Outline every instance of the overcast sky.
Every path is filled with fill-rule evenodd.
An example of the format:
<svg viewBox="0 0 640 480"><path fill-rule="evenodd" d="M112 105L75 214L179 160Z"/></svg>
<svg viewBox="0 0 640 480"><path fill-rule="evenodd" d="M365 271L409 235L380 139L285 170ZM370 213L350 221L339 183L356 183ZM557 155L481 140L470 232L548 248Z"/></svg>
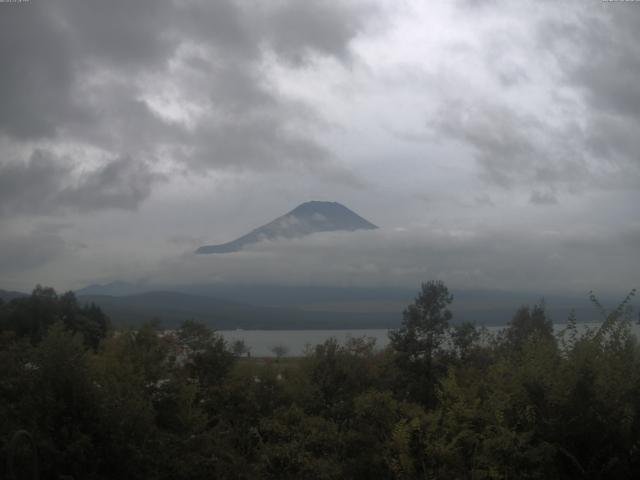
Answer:
<svg viewBox="0 0 640 480"><path fill-rule="evenodd" d="M117 279L169 284L184 282L269 282L341 285L418 285L420 281L439 277L454 287L579 292L591 290L621 294L640 284L640 3L588 1L486 1L202 0L32 0L26 3L0 3L0 288L29 290L38 282L64 289ZM268 242L243 253L194 257L191 252L200 245L229 241L309 200L338 200L382 229L352 234L320 234L298 240Z"/></svg>

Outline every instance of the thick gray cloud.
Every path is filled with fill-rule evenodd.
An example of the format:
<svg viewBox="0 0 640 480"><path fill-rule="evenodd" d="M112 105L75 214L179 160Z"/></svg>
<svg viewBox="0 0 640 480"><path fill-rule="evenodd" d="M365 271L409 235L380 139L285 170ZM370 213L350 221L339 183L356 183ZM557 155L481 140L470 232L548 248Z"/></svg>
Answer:
<svg viewBox="0 0 640 480"><path fill-rule="evenodd" d="M60 191L57 199L60 204L75 207L81 210L94 210L102 208L113 208L132 209L138 206L149 194L153 183L161 179L161 175L150 171L148 166L129 157L122 157L111 161L97 169L81 176L74 185L65 187Z"/></svg>
<svg viewBox="0 0 640 480"><path fill-rule="evenodd" d="M41 151L35 151L27 164L7 163L0 166L0 203L3 215L28 213L30 211L38 211L49 208L51 201L59 193L62 184L70 173L70 168L65 165L60 165L53 161L51 156Z"/></svg>
<svg viewBox="0 0 640 480"><path fill-rule="evenodd" d="M592 189L636 188L640 181L639 143L640 121L640 89L637 79L640 73L640 10L633 6L610 3L590 4L567 2L561 6L543 2L518 8L509 2L483 2L482 8L472 8L469 2L458 2L453 20L477 24L470 38L443 44L446 51L461 60L453 69L449 64L426 76L432 83L438 82L439 95L434 101L436 107L427 114L428 135L422 139L428 142L454 141L473 155L481 177L490 184L506 189L529 188L532 203L558 202L558 196L545 194L544 202L540 192L575 193ZM463 65L478 72L465 71Z"/></svg>
<svg viewBox="0 0 640 480"><path fill-rule="evenodd" d="M640 71L640 9L609 8L604 11L602 16L583 23L575 39L582 42L575 47L583 49L578 61L570 63L566 73L568 81L583 88L590 108L588 115L586 128L587 146L595 157L599 158L611 170L629 187L636 188L640 179L640 87L639 81Z"/></svg>
<svg viewBox="0 0 640 480"><path fill-rule="evenodd" d="M425 279L438 278L460 288L487 288L507 290L535 291L541 294L562 291L582 293L592 290L619 294L632 288L637 278L634 268L629 262L638 246L640 229L635 227L619 232L609 232L599 228L545 231L487 226L483 228L448 230L433 228L412 229L401 231L380 230L351 233L320 233L303 239L266 241L239 252L228 255L191 256L173 257L152 267L152 271L130 277L133 282L145 277L153 285L174 285L178 283L248 283L257 282L298 285L302 284L351 286L356 285L390 285L408 287L416 286ZM589 272L599 271L597 276Z"/></svg>
<svg viewBox="0 0 640 480"><path fill-rule="evenodd" d="M364 21L371 12L361 6L342 2L328 2L320 0L312 0L303 3L299 2L285 2L278 5L273 10L266 12L263 22L268 27L265 32L265 36L270 45L281 55L289 61L296 64L304 63L315 52L348 60L350 56L348 46L350 41L363 27Z"/></svg>
<svg viewBox="0 0 640 480"><path fill-rule="evenodd" d="M551 186L560 185L569 183L573 185L584 183L588 178L589 172L579 147L574 144L575 138L581 132L568 132L563 129L572 127L556 128L533 116L518 112L508 107L478 99L472 104L455 102L446 104L435 116L430 125L438 134L454 139L471 150L482 170L483 178L502 187L511 187L516 184Z"/></svg>
<svg viewBox="0 0 640 480"><path fill-rule="evenodd" d="M640 21L640 10L636 8L628 8L612 5L585 11L574 28L568 29L569 35L563 32L566 27L557 25L558 19L550 25L556 25L555 33L579 53L573 58L566 59L568 80L585 88L588 100L591 105L605 112L623 115L637 122L640 109L640 86L637 80L640 69L640 32L638 28Z"/></svg>
<svg viewBox="0 0 640 480"><path fill-rule="evenodd" d="M640 124L640 85L637 80L640 74L640 9L604 1L601 5L575 10L571 16L550 18L539 25L539 46L554 56L560 67L563 83L581 94L587 107L583 111L581 134L584 140L579 145L598 163L599 182L608 188L613 183L629 187L637 184L640 179L640 161L638 156Z"/></svg>
<svg viewBox="0 0 640 480"><path fill-rule="evenodd" d="M0 63L2 67L0 78L0 131L21 139L48 136L54 136L58 123L84 119L87 114L74 96L75 73L71 39L67 35L49 7L49 2L32 2L18 7L4 5L0 14Z"/></svg>
<svg viewBox="0 0 640 480"><path fill-rule="evenodd" d="M316 61L330 58L346 64L352 61L350 42L359 34L372 8L338 2L313 1L302 3L287 0L263 4L232 0L175 2L168 0L89 2L74 0L33 1L29 3L0 5L0 29L0 219L2 223L0 269L12 272L22 261L25 268L45 264L66 252L63 238L80 235L92 212L138 209L157 187L178 176L215 178L217 172L309 172L345 183L358 184L351 171L335 161L332 150L315 134L327 125L312 105L287 94L274 83L272 71L281 65L290 70L310 68ZM74 222L65 232L44 235L29 227L47 216L65 216ZM102 233L85 240L93 245Z"/></svg>
<svg viewBox="0 0 640 480"><path fill-rule="evenodd" d="M79 171L70 159L62 158L44 150L35 150L26 164L16 163L0 164L0 216L14 216L27 213L42 214L68 209L87 211L109 208L134 209L147 197L154 182L160 179L160 175L150 171L147 166L128 157L110 159L103 165L88 171Z"/></svg>
<svg viewBox="0 0 640 480"><path fill-rule="evenodd" d="M70 247L60 234L60 228L45 225L25 233L14 233L0 237L0 271L0 275L6 275L16 272L20 272L41 266L59 257L69 251Z"/></svg>
<svg viewBox="0 0 640 480"><path fill-rule="evenodd" d="M161 0L86 2L78 0L34 0L22 4L0 4L0 222L0 243L13 258L0 257L14 288L30 288L34 282L61 282L65 288L114 279L205 280L412 285L437 276L458 285L525 289L540 286L571 289L632 287L638 271L637 243L640 172L640 9L629 2L512 2L505 0L438 2L329 1ZM236 256L191 259L187 253L201 242L225 242L311 199L340 201L383 228L370 236L321 236L305 242L269 243ZM62 218L68 226L45 234L37 225ZM21 243L38 252L20 252Z"/></svg>
<svg viewBox="0 0 640 480"><path fill-rule="evenodd" d="M530 201L532 204L543 205L554 205L558 203L558 199L553 192L542 192L537 190L533 191L530 197Z"/></svg>
<svg viewBox="0 0 640 480"><path fill-rule="evenodd" d="M349 58L349 42L359 32L366 9L335 2L276 2L267 6L233 1L203 2L196 0L185 2L156 1L95 3L70 0L56 0L3 9L0 27L2 42L0 57L5 73L0 77L0 94L3 107L0 117L0 130L16 140L54 138L59 142L77 142L100 148L115 158L129 153L151 161L160 157L199 169L224 168L279 168L293 164L330 163L331 151L318 142L311 131L321 123L308 107L288 98L268 83L265 61L271 56L302 68L316 56L331 56L343 61ZM188 119L169 119L150 105L156 98L160 103L170 95L176 110L192 107L199 111Z"/></svg>
<svg viewBox="0 0 640 480"><path fill-rule="evenodd" d="M87 68L90 63L103 67L134 72L150 68L161 68L181 41L170 26L176 12L174 3L169 0L141 0L134 3L123 0L115 0L108 3L100 2L84 2L76 0L55 0L48 3L52 12L65 30L68 39L73 45L76 65L78 69Z"/></svg>

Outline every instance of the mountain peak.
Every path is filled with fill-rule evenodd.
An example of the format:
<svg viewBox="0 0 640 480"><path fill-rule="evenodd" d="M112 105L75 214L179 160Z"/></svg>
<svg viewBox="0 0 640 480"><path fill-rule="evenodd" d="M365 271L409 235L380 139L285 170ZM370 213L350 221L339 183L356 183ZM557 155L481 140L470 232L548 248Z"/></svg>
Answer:
<svg viewBox="0 0 640 480"><path fill-rule="evenodd" d="M322 201L315 200L302 203L286 214L264 225L233 241L219 245L209 245L198 248L195 253L199 254L220 253L228 253L240 250L247 246L267 239L288 238L298 238L318 232L368 230L379 228L338 202Z"/></svg>
<svg viewBox="0 0 640 480"><path fill-rule="evenodd" d="M343 205L337 202L324 201L312 200L303 203L294 208L289 214L303 214L307 212L322 211L347 211L354 214L352 211Z"/></svg>

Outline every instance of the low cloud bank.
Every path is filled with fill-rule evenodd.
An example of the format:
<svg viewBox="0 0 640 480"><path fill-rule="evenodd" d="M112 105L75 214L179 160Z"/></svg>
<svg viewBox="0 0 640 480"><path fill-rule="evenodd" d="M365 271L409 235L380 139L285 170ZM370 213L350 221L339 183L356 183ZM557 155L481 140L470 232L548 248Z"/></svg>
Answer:
<svg viewBox="0 0 640 480"><path fill-rule="evenodd" d="M500 229L451 230L422 228L417 229L315 234L302 239L265 241L243 251L231 254L197 256L190 253L166 259L146 277L148 283L158 285L205 283L251 283L307 285L364 286L414 286L428 279L441 279L458 288L474 288L550 292L583 292L592 289L615 293L626 291L637 286L639 261L635 255L640 237L640 229L630 229L626 232L610 234L600 230L567 232L555 231L511 231Z"/></svg>

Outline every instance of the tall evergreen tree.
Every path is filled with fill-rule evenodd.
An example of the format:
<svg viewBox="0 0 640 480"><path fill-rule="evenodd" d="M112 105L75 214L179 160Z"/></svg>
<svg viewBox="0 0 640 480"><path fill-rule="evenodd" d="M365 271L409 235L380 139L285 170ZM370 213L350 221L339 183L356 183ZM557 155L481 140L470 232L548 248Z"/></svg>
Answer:
<svg viewBox="0 0 640 480"><path fill-rule="evenodd" d="M435 401L434 386L436 375L434 361L444 342L452 315L448 307L452 303L453 298L445 284L441 281L430 281L422 284L421 289L413 304L409 305L403 313L403 319L401 328L390 333L391 346L397 354L397 360L400 370L407 374L408 389L407 393L416 400L424 402L429 405Z"/></svg>

